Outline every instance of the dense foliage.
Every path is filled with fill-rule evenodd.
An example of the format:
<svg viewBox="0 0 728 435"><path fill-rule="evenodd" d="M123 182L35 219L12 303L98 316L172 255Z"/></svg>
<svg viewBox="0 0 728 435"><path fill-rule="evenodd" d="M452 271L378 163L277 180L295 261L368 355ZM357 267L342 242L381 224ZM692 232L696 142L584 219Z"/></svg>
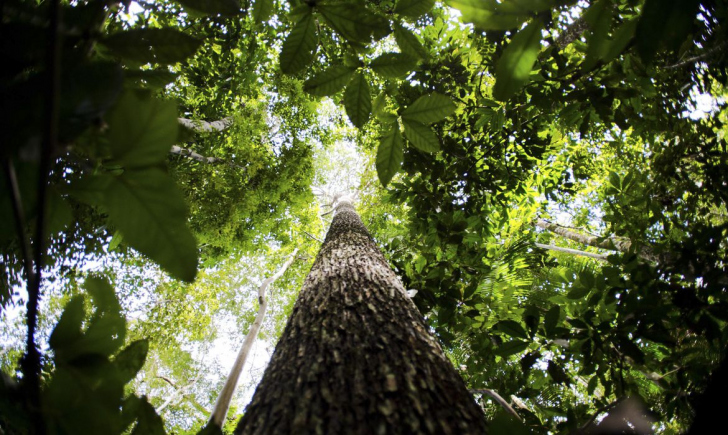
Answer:
<svg viewBox="0 0 728 435"><path fill-rule="evenodd" d="M164 384L180 390L170 376L182 377L197 393L182 393L166 423L176 431L200 429L219 385L197 381L208 370L190 357L192 346L208 349L223 316L245 331L255 305L233 289L256 284L251 276L268 274L295 245L304 247L310 259L325 223L313 193L358 186L362 217L408 288L418 289L415 299L471 389L495 391L509 402L534 433L571 433L630 411L630 426L679 434L690 427L711 374L726 356L727 325L728 155L726 148L726 2L722 0L511 0L255 1L67 2L3 1L0 19L3 178L0 182L0 302L5 312L26 302L26 343L19 363L17 347L2 356L4 375L0 428L7 433L120 433L135 424L133 433L163 433L164 424L153 408L166 408ZM298 264L276 302L275 321L284 319L307 267ZM351 168L360 185L346 187L340 169L349 158L339 150L356 140L361 168ZM494 416L501 406L481 397L486 414ZM150 276L155 264L172 277ZM271 341L281 331L277 322L268 329Z"/></svg>

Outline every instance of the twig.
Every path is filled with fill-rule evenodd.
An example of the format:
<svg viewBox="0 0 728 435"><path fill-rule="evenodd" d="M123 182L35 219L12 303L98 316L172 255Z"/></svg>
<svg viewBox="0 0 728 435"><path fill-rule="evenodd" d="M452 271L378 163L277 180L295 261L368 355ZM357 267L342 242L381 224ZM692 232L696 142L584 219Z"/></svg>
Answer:
<svg viewBox="0 0 728 435"><path fill-rule="evenodd" d="M473 389L468 391L472 394L483 394L487 395L491 397L509 413L515 417L520 421L523 421L519 415L499 394L492 390L486 389Z"/></svg>
<svg viewBox="0 0 728 435"><path fill-rule="evenodd" d="M586 430L596 419L599 415L609 410L614 407L626 398L624 396L619 398L615 401L600 408L595 412L585 424L580 427L577 433L580 433Z"/></svg>
<svg viewBox="0 0 728 435"><path fill-rule="evenodd" d="M723 50L728 44L728 42L723 42L714 47L699 55L694 56L674 64L665 66L664 69L674 69L682 67L700 61L704 60L708 58L714 54Z"/></svg>
<svg viewBox="0 0 728 435"><path fill-rule="evenodd" d="M320 243L323 243L323 241L307 232L306 231L302 231L303 233L312 239Z"/></svg>
<svg viewBox="0 0 728 435"><path fill-rule="evenodd" d="M22 258L24 265L24 269L26 273L26 279L30 288L35 280L34 268L31 256L31 250L30 243L25 234L24 227L25 217L14 165L9 157L8 159L3 161L6 179L11 195L13 211L16 224L16 231L19 239Z"/></svg>

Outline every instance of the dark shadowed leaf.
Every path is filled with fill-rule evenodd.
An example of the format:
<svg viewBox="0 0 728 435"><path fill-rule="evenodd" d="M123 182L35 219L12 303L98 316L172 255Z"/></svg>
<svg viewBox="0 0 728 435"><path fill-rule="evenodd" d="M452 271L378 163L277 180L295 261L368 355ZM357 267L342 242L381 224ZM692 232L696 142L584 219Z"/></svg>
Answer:
<svg viewBox="0 0 728 435"><path fill-rule="evenodd" d="M413 19L415 19L428 12L434 6L435 0L398 0L394 8L394 12L403 16Z"/></svg>
<svg viewBox="0 0 728 435"><path fill-rule="evenodd" d="M370 67L377 73L387 78L395 78L402 77L414 69L417 63L416 59L406 54L396 53L384 53L375 59L370 63Z"/></svg>
<svg viewBox="0 0 728 435"><path fill-rule="evenodd" d="M519 353L527 349L529 344L528 342L521 340L512 340L501 345L493 351L494 354L502 357L506 357L515 354Z"/></svg>
<svg viewBox="0 0 728 435"><path fill-rule="evenodd" d="M195 240L186 225L187 208L183 198L171 178L159 168L149 168L144 170L127 171L119 177L114 177L107 191L105 206L112 221L123 234L125 240L131 247L148 256L174 277L190 282L195 278L197 267L197 253Z"/></svg>
<svg viewBox="0 0 728 435"><path fill-rule="evenodd" d="M449 97L436 93L421 96L401 113L401 118L426 124L440 121L453 113L456 109L456 105Z"/></svg>
<svg viewBox="0 0 728 435"><path fill-rule="evenodd" d="M529 81L531 71L540 51L541 31L544 24L539 20L534 20L525 28L517 33L505 49L496 66L496 82L493 89L493 95L497 100L504 101L511 97Z"/></svg>
<svg viewBox="0 0 728 435"><path fill-rule="evenodd" d="M317 10L324 18L332 29L351 42L358 43L368 43L373 37L377 40L387 35L390 31L388 20L371 12L361 4L357 2L356 3L331 1L318 3L316 5Z"/></svg>
<svg viewBox="0 0 728 435"><path fill-rule="evenodd" d="M109 143L112 153L112 157L127 169L157 165L164 162L172 146L177 138L178 131L177 110L173 102L151 99L144 101L140 99L132 92L127 92L120 99L108 118L109 129L108 133Z"/></svg>
<svg viewBox="0 0 728 435"><path fill-rule="evenodd" d="M81 328L85 315L84 302L84 297L79 295L72 298L66 305L60 319L52 332L48 342L51 348L56 351L79 339L82 335Z"/></svg>
<svg viewBox="0 0 728 435"><path fill-rule="evenodd" d="M154 408L147 400L146 396L143 396L140 400L138 406L138 417L136 425L130 435L165 435L164 423L161 417L156 412Z"/></svg>
<svg viewBox="0 0 728 435"><path fill-rule="evenodd" d="M428 53L416 35L406 28L402 26L397 26L394 32L395 41L399 47L401 52L408 55L424 59L428 57Z"/></svg>
<svg viewBox="0 0 728 435"><path fill-rule="evenodd" d="M560 308L557 304L548 310L544 317L544 327L547 335L549 336L553 335L553 333L558 323L560 316Z"/></svg>
<svg viewBox="0 0 728 435"><path fill-rule="evenodd" d="M318 43L316 24L314 17L310 12L304 14L294 26L292 30L284 42L280 54L280 63L281 71L287 74L294 74L300 71L313 61L316 52Z"/></svg>
<svg viewBox="0 0 728 435"><path fill-rule="evenodd" d="M316 96L330 96L335 94L341 90L350 80L356 69L345 66L333 66L309 79L304 84L304 90L309 93Z"/></svg>
<svg viewBox="0 0 728 435"><path fill-rule="evenodd" d="M399 171L403 158L403 146L401 133L396 123L391 126L389 131L381 138L377 151L376 166L379 179L382 185L386 187L394 175Z"/></svg>
<svg viewBox="0 0 728 435"><path fill-rule="evenodd" d="M495 329L508 335L515 338L520 338L527 339L528 336L526 331L521 324L515 321L511 320L504 320L497 323L494 327Z"/></svg>
<svg viewBox="0 0 728 435"><path fill-rule="evenodd" d="M274 0L255 0L253 7L253 18L256 23L261 23L265 22L269 20L272 14L274 7Z"/></svg>
<svg viewBox="0 0 728 435"><path fill-rule="evenodd" d="M440 148L440 144L436 135L432 129L426 125L419 122L403 118L402 121L406 138L416 147L421 150L427 152L437 152Z"/></svg>
<svg viewBox="0 0 728 435"><path fill-rule="evenodd" d="M114 358L113 362L117 369L121 382L125 384L132 380L142 367L145 361L149 348L147 340L138 340L131 343L125 348Z"/></svg>
<svg viewBox="0 0 728 435"><path fill-rule="evenodd" d="M347 86L344 95L344 104L346 112L352 124L359 128L363 127L369 119L372 105L371 96L368 82L364 75L360 73L356 73Z"/></svg>
<svg viewBox="0 0 728 435"><path fill-rule="evenodd" d="M100 43L107 47L114 54L122 58L144 63L150 63L171 64L183 61L194 54L201 45L201 41L180 31L169 28L139 28L112 34L100 40Z"/></svg>
<svg viewBox="0 0 728 435"><path fill-rule="evenodd" d="M214 15L218 14L231 16L240 13L240 4L235 0L175 0L179 3L194 10L208 14Z"/></svg>
<svg viewBox="0 0 728 435"><path fill-rule="evenodd" d="M480 0L447 0L446 3L450 6L460 11L462 22L472 23L477 27L486 30L509 30L518 27L529 18L529 10L525 8L518 8L514 7L506 10L499 10L496 6L495 2L488 2Z"/></svg>

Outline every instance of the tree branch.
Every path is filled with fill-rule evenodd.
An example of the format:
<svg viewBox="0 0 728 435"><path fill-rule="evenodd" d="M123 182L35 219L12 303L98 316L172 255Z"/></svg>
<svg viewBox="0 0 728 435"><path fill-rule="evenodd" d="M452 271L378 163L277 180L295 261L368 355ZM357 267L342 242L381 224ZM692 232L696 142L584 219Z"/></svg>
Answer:
<svg viewBox="0 0 728 435"><path fill-rule="evenodd" d="M234 121L233 117L227 117L220 120L212 121L193 120L185 118L178 118L179 124L188 129L199 133L220 132L232 126Z"/></svg>
<svg viewBox="0 0 728 435"><path fill-rule="evenodd" d="M544 244L536 243L534 245L539 248L549 250L571 254L576 255L584 256L596 259L602 261L608 261L608 256L603 254L594 253L573 249Z"/></svg>
<svg viewBox="0 0 728 435"><path fill-rule="evenodd" d="M473 389L468 391L472 394L483 394L487 395L496 401L500 405L509 413L515 417L520 421L523 421L519 415L499 394L492 390L486 389Z"/></svg>
<svg viewBox="0 0 728 435"><path fill-rule="evenodd" d="M295 259L299 248L295 248L287 260L275 274L265 280L260 286L258 290L259 309L255 319L236 358L235 362L219 396L209 420L208 426L213 424L219 427L222 427L241 373L249 353L261 327L264 319L267 307L266 292L269 285L282 276Z"/></svg>

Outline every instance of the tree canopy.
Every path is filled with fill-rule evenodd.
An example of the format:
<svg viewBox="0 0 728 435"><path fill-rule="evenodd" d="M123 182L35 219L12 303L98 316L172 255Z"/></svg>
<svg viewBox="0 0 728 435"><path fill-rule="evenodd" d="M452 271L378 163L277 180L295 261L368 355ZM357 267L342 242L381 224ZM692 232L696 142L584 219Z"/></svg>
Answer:
<svg viewBox="0 0 728 435"><path fill-rule="evenodd" d="M631 429L651 428L662 433L685 433L701 410L701 395L725 357L728 337L728 153L726 149L726 2L722 0L383 0L364 3L352 0L185 0L146 2L7 0L0 14L2 161L0 228L3 371L0 428L9 433L121 433L134 424L134 433L194 432L202 427L222 381L209 380L223 370L201 360L225 325L236 325L235 341L250 326L256 308L252 289L298 247L307 261L296 262L273 296L265 338L275 342L328 222L326 205L343 189L356 194L361 218L407 288L418 290L413 299L494 426L543 433L574 433L620 417L629 408ZM502 419L492 391L509 402L522 422Z"/></svg>

